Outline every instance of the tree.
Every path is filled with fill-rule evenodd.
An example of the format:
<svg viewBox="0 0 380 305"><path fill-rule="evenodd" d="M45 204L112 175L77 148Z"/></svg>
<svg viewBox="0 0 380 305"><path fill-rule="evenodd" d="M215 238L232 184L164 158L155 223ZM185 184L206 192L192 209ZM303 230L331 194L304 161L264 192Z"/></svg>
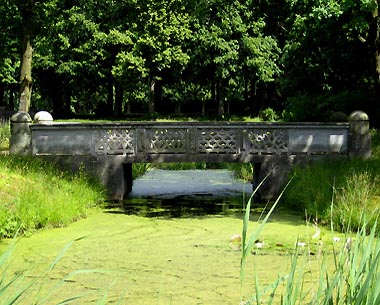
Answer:
<svg viewBox="0 0 380 305"><path fill-rule="evenodd" d="M0 24L0 102L0 106L14 106L14 97L18 91L18 83L19 73L18 69L20 60L20 36L19 36L21 25L21 17L15 1L8 0L0 2L0 15L2 16Z"/></svg>
<svg viewBox="0 0 380 305"><path fill-rule="evenodd" d="M29 112L32 90L32 58L33 50L32 46L33 14L34 0L26 0L20 2L20 9L22 17L21 38L21 56L20 79L20 97L18 110L21 111Z"/></svg>
<svg viewBox="0 0 380 305"><path fill-rule="evenodd" d="M260 83L271 82L280 71L278 64L278 55L279 51L276 40L264 33L265 21L251 13L256 4L252 1L230 1L226 2L216 1L210 1L205 8L197 26L197 40L195 52L195 58L202 62L196 65L204 70L205 81L210 82L211 99L216 102L218 115L224 115L226 102L252 98L255 93L254 88Z"/></svg>
<svg viewBox="0 0 380 305"><path fill-rule="evenodd" d="M287 75L282 81L282 91L286 93L288 110L301 115L301 119L308 119L319 120L328 117L331 111L340 111L349 112L358 107L368 112L373 107L365 102L371 100L369 90L373 90L373 72L374 63L370 43L362 43L368 40L369 29L375 2L371 0L356 1L352 0L340 1L333 0L319 1L289 0L290 14L286 24L288 33L282 58L282 62ZM343 100L339 96L350 96L349 100Z"/></svg>

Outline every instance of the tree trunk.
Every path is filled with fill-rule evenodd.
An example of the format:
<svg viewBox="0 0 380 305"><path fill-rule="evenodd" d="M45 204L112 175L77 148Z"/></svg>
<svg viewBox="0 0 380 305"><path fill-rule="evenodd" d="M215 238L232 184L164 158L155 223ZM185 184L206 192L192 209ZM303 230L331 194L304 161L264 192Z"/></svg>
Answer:
<svg viewBox="0 0 380 305"><path fill-rule="evenodd" d="M149 93L149 103L148 108L149 110L149 114L153 114L155 111L155 86L156 84L154 79L153 78L150 80Z"/></svg>
<svg viewBox="0 0 380 305"><path fill-rule="evenodd" d="M254 77L251 81L251 85L250 104L251 110L250 112L252 116L257 116L259 113L260 108L260 104L257 87L258 87L258 85L256 81L256 77Z"/></svg>
<svg viewBox="0 0 380 305"><path fill-rule="evenodd" d="M376 92L379 98L380 96L380 19L379 14L377 6L376 8L373 12L373 22L374 40L373 42L375 62L375 80ZM377 0L375 0L375 1L377 5Z"/></svg>
<svg viewBox="0 0 380 305"><path fill-rule="evenodd" d="M116 81L115 84L115 100L114 115L115 117L119 117L122 115L123 101L124 97L124 93L123 86L120 84L121 83Z"/></svg>
<svg viewBox="0 0 380 305"><path fill-rule="evenodd" d="M149 114L152 114L160 110L161 101L162 97L162 80L158 78L152 77L150 80L149 85L150 83L149 92Z"/></svg>
<svg viewBox="0 0 380 305"><path fill-rule="evenodd" d="M110 70L108 75L107 82L107 98L106 111L105 115L107 116L111 116L113 114L114 104L114 79L112 73L112 71Z"/></svg>
<svg viewBox="0 0 380 305"><path fill-rule="evenodd" d="M6 106L5 103L5 88L3 87L6 87L2 84L0 84L0 106Z"/></svg>
<svg viewBox="0 0 380 305"><path fill-rule="evenodd" d="M217 92L216 97L217 95L218 111L218 115L221 116L225 114L225 104L224 106L225 100L225 88L223 80L220 78L219 77L217 84Z"/></svg>
<svg viewBox="0 0 380 305"><path fill-rule="evenodd" d="M30 107L32 87L32 55L33 51L31 41L32 37L33 15L33 10L34 0L27 0L22 7L22 18L21 41L21 52L22 50L21 59L20 84L20 94L19 105L18 110L28 112Z"/></svg>

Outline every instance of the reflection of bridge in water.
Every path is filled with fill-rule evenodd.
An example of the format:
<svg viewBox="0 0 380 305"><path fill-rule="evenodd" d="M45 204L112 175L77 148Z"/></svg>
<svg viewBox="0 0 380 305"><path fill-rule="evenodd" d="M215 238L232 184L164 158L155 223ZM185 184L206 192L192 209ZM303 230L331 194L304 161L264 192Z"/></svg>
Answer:
<svg viewBox="0 0 380 305"><path fill-rule="evenodd" d="M367 116L361 112L355 112L350 117L350 123L246 123L224 122L192 122L170 123L147 122L115 123L57 123L36 121L40 124L31 124L23 113L16 114L12 120L13 131L13 152L52 158L76 168L83 166L85 170L98 176L109 189L111 198L120 199L132 189L132 163L177 162L233 162L254 163L255 172L253 184L257 184L262 178L270 174L261 191L263 198L270 198L278 194L292 166L327 157L340 158L349 156L366 157L370 155L370 140ZM21 147L16 143L21 143L22 131L29 137ZM21 126L27 127L26 132Z"/></svg>

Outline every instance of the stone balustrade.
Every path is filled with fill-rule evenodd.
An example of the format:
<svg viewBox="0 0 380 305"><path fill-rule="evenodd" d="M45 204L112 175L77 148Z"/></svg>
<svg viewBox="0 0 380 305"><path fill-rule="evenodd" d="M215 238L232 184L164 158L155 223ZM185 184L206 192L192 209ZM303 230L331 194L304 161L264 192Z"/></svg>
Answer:
<svg viewBox="0 0 380 305"><path fill-rule="evenodd" d="M32 155L38 155L125 156L125 162L172 162L181 160L182 162L205 161L215 162L224 161L253 162L261 156L276 155L320 155L333 154L344 155L348 153L349 123L330 124L300 123L294 124L274 123L163 123L145 122L123 124L119 123L109 124L56 123L51 125L37 124L30 126L32 137Z"/></svg>

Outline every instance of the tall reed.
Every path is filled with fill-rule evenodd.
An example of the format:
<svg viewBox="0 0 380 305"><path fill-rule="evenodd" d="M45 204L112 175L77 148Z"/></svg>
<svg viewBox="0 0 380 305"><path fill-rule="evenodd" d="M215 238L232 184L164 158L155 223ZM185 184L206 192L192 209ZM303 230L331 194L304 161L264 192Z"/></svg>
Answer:
<svg viewBox="0 0 380 305"><path fill-rule="evenodd" d="M380 203L380 189L378 185L380 181L380 160L375 158L371 160L357 160L359 159L326 161L313 164L307 167L302 167L294 169L295 178L284 197L284 205L293 210L303 211L307 210L308 214L319 219L323 223L328 224L330 221L330 208L331 198L334 199L333 221L336 228L343 230L347 230L349 223L352 230L360 229L364 215L367 220L367 228L369 231L374 223L374 219L378 217L380 212L378 207Z"/></svg>
<svg viewBox="0 0 380 305"><path fill-rule="evenodd" d="M264 218L259 227L255 230L248 236L248 228L250 216L252 201L257 192L268 177L268 174L260 183L256 188L250 197L247 203L243 219L242 238L242 248L240 270L241 296L242 300L242 293L244 278L244 274L246 261L252 250L254 246L256 241L259 237L261 232L264 228L269 218L275 209L279 202L284 192L291 182L292 178L285 187L272 206ZM260 290L257 284L256 286L256 293Z"/></svg>
<svg viewBox="0 0 380 305"><path fill-rule="evenodd" d="M311 281L308 263L311 259L309 252L297 247L290 257L290 267L286 274L277 278L272 284L266 287L260 287L257 274L255 274L255 294L246 300L241 300L241 304L248 305L254 304L259 305L265 304L298 305L375 305L380 304L380 241L377 235L378 221L374 219L372 227L368 231L368 223L362 212L361 224L355 236L348 235L346 240L337 250L333 245L333 253L323 252L321 259L316 261L316 269L319 275ZM257 230L251 233L248 242L246 233L248 228L250 202L249 200L243 222L243 244L240 280L242 284L244 276L245 261L249 252L253 246L253 241L257 239L278 201L277 200ZM334 211L335 203L330 205L330 212ZM334 235L334 227L331 222L332 237ZM279 292L279 287L283 288Z"/></svg>

